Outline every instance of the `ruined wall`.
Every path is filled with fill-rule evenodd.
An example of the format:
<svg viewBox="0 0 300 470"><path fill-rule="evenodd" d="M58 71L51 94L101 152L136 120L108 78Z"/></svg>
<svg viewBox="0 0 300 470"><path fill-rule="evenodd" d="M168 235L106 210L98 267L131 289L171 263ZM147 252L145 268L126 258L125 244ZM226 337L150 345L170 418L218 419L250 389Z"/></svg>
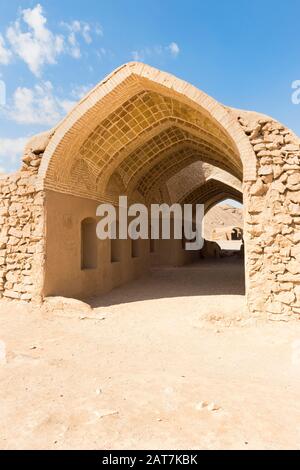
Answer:
<svg viewBox="0 0 300 470"><path fill-rule="evenodd" d="M253 182L246 182L244 186L245 221L245 237L247 249L246 272L248 291L248 304L251 312L259 314L263 312L271 320L283 320L300 317L300 167L299 163L300 151L299 139L282 125L268 117L252 113L243 112L239 116L239 121L250 140L257 157L257 180Z"/></svg>
<svg viewBox="0 0 300 470"><path fill-rule="evenodd" d="M43 153L49 140L48 136L43 135L36 137L29 142L25 149L22 169L14 174L1 177L0 182L0 297L15 299L40 301L43 284L44 246L44 192L36 190L35 184L38 169Z"/></svg>

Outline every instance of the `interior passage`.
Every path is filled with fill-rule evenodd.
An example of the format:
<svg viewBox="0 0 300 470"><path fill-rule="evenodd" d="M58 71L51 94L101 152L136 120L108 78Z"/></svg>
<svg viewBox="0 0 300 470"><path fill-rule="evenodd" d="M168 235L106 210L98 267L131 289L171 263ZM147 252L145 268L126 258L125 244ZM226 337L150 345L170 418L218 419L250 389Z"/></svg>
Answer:
<svg viewBox="0 0 300 470"><path fill-rule="evenodd" d="M194 263L179 267L167 267L152 268L149 274L139 279L116 288L104 296L88 299L91 304L95 307L123 304L148 300L189 297L191 312L195 307L195 297L204 302L208 302L203 296L211 296L210 302L218 305L220 301L220 296L228 295L235 296L245 296L244 264L242 258L237 254L232 256L218 259L212 259L200 260ZM177 304L178 308L183 308L183 305Z"/></svg>

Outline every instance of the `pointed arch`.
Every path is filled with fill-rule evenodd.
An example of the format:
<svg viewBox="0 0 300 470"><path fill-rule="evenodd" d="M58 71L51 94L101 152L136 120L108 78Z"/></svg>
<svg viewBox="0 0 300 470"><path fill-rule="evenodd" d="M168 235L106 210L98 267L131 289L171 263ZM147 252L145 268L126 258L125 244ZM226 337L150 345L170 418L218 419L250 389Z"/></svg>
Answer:
<svg viewBox="0 0 300 470"><path fill-rule="evenodd" d="M107 77L80 101L57 127L45 151L39 171L37 185L39 189L51 189L59 192L82 196L94 199L105 199L105 185L113 173L122 165L130 179L133 168L137 149L146 144L151 138L156 139L157 151L161 150L158 137L164 130L184 128L189 134L197 137L199 143L211 149L209 158L217 160L213 163L221 166L225 162L236 176L238 171L245 181L256 179L256 159L248 138L242 130L233 113L210 97L190 84L171 75L141 63L126 63ZM80 178L78 174L84 166L85 178ZM174 143L178 142L179 134L175 132L173 138ZM162 144L166 146L166 140L162 139ZM148 160L152 156L147 152Z"/></svg>

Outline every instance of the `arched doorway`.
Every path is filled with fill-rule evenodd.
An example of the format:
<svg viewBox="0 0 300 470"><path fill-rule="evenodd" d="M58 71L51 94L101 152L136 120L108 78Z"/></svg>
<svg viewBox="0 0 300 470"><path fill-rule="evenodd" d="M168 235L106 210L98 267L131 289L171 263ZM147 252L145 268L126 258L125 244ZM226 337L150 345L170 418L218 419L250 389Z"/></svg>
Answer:
<svg viewBox="0 0 300 470"><path fill-rule="evenodd" d="M249 142L239 125L218 103L190 85L164 73L143 65L133 63L119 69L104 82L94 89L69 115L59 127L44 154L39 173L39 184L46 192L46 204L49 223L54 213L58 217L57 208L61 208L61 218L66 212L74 221L74 235L79 218L91 217L95 213L97 203L109 201L117 205L118 195L127 195L130 202L170 202L167 180L195 162L204 162L238 180L255 178L255 155ZM48 223L47 253L45 271L45 294L57 293L81 296L93 293L100 293L135 277L145 270L150 265L149 248L144 242L132 257L132 247L127 246L129 254L123 256L124 262L111 265L108 248L105 241L99 242L97 272L79 272L76 257L69 258L68 250L61 244L57 251L55 232L59 229L56 224ZM207 203L212 205L220 192L224 195L230 186L217 185L212 178L207 187L208 195ZM56 258L65 259L59 273L55 274ZM170 243L163 251L165 255L169 252L176 253ZM65 292L62 279L69 279ZM178 258L183 262L182 254L178 248ZM77 243L76 235L73 239L74 249ZM180 203L180 194L174 196ZM74 281L70 283L70 277L74 276Z"/></svg>

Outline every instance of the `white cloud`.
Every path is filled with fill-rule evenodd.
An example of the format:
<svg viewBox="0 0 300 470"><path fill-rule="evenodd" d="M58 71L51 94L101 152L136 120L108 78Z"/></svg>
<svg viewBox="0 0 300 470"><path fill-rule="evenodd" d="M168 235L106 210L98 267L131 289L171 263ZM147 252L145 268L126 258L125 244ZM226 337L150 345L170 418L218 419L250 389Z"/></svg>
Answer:
<svg viewBox="0 0 300 470"><path fill-rule="evenodd" d="M43 13L42 5L38 4L32 9L26 9L21 11L21 17L17 19L15 23L7 29L7 38L11 46L12 51L22 59L26 63L33 74L40 77L42 68L46 64L55 64L58 56L64 52L64 38L60 35L54 35L46 26L47 20ZM26 30L21 30L23 26Z"/></svg>
<svg viewBox="0 0 300 470"><path fill-rule="evenodd" d="M34 88L18 87L13 96L13 102L11 108L8 108L7 113L8 118L20 124L33 124L45 126L52 126L58 123L61 118L68 112L75 103L74 101L64 99L62 100L55 96L53 92L53 87L51 82L47 81L35 86Z"/></svg>
<svg viewBox="0 0 300 470"><path fill-rule="evenodd" d="M90 45L93 40L93 35L102 36L103 32L99 24L93 25L86 22L76 20L69 23L63 22L59 25L65 29L64 34L58 34L51 31L47 26L47 19L41 5L37 4L35 7L21 10L19 16L15 22L9 26L6 32L6 37L10 46L10 50L6 48L3 37L0 34L0 63L8 64L13 54L14 54L24 61L35 76L40 77L44 66L56 64L58 57L64 53L69 55L76 59L80 59L81 55L81 42Z"/></svg>
<svg viewBox="0 0 300 470"><path fill-rule="evenodd" d="M82 34L83 38L87 44L91 44L92 43L91 28L89 24L85 23L83 24L82 25Z"/></svg>
<svg viewBox="0 0 300 470"><path fill-rule="evenodd" d="M142 54L142 51L139 51L135 50L137 51L132 51L131 54L134 61L140 61L144 60L144 58Z"/></svg>
<svg viewBox="0 0 300 470"><path fill-rule="evenodd" d="M94 85L90 84L86 85L75 85L71 91L71 95L74 99L79 100L81 100L93 87L94 89Z"/></svg>
<svg viewBox="0 0 300 470"><path fill-rule="evenodd" d="M80 98L81 98L94 86L90 85L74 85L67 98L63 99L55 95L53 85L48 81L40 83L32 88L21 87L17 88L13 96L11 106L7 106L4 110L4 116L18 124L25 125L32 125L46 127L51 127L55 125L67 114ZM18 167L26 143L30 137L8 138L0 138L0 174L6 171L12 171Z"/></svg>
<svg viewBox="0 0 300 470"><path fill-rule="evenodd" d="M80 38L88 45L92 43L93 40L92 35L94 34L103 36L103 31L99 25L92 27L89 23L77 20L75 20L70 23L64 22L61 23L61 26L65 28L68 32L67 41L67 51L73 58L78 59L81 57Z"/></svg>
<svg viewBox="0 0 300 470"><path fill-rule="evenodd" d="M19 161L23 153L24 148L27 141L28 141L28 137L22 137L18 138L0 138L0 163L1 161L0 173L5 171L5 168L9 168Z"/></svg>
<svg viewBox="0 0 300 470"><path fill-rule="evenodd" d="M61 100L57 103L59 103L59 107L62 111L62 114L66 114L70 112L73 107L74 107L77 102L69 99L63 99L65 100Z"/></svg>
<svg viewBox="0 0 300 470"><path fill-rule="evenodd" d="M160 55L163 53L163 47L161 46L155 46L151 47L147 47L139 50L132 51L132 56L135 61L142 61L146 59L146 57L148 57Z"/></svg>
<svg viewBox="0 0 300 470"><path fill-rule="evenodd" d="M99 59L103 59L108 54L111 56L113 56L113 53L111 51L107 51L104 47L100 47L96 52L96 54Z"/></svg>
<svg viewBox="0 0 300 470"><path fill-rule="evenodd" d="M3 37L0 33L0 64L5 65L9 64L11 60L12 55L10 50L6 48L5 42Z"/></svg>
<svg viewBox="0 0 300 470"><path fill-rule="evenodd" d="M49 80L38 84L32 88L22 87L17 88L13 95L12 103L7 106L5 110L5 117L19 124L28 125L35 125L51 127L57 124L72 108L79 100L87 94L89 90L93 88L93 84L85 85L74 85L68 94L63 98L55 94L53 85Z"/></svg>
<svg viewBox="0 0 300 470"><path fill-rule="evenodd" d="M177 43L175 42L171 42L167 48L173 57L177 57L180 52L180 49Z"/></svg>
<svg viewBox="0 0 300 470"><path fill-rule="evenodd" d="M139 50L135 50L131 52L132 57L134 61L143 61L148 58L162 55L166 53L176 58L180 52L180 48L176 42L171 42L168 46L156 45L158 46L148 47Z"/></svg>

